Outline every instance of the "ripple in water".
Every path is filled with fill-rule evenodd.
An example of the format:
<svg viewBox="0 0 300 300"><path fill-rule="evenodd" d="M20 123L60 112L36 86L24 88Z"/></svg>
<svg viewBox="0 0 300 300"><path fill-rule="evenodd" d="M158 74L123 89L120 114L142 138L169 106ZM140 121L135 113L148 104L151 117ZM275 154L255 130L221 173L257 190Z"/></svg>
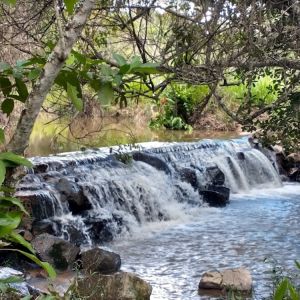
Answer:
<svg viewBox="0 0 300 300"><path fill-rule="evenodd" d="M244 266L251 270L254 281L254 299L262 299L270 294L271 288L270 271L272 267L264 262L265 258L272 258L285 268L294 268L294 259L300 259L300 245L299 241L300 233L299 221L300 211L300 185L294 184L288 184L280 188L254 190L246 194L236 194L232 196L231 204L224 209L208 208L201 208L189 219L176 222L157 223L138 228L132 238L117 241L110 245L111 249L121 254L123 261L122 270L135 272L153 285L151 300L170 300L205 299L197 295L197 287L202 273L208 270Z"/></svg>

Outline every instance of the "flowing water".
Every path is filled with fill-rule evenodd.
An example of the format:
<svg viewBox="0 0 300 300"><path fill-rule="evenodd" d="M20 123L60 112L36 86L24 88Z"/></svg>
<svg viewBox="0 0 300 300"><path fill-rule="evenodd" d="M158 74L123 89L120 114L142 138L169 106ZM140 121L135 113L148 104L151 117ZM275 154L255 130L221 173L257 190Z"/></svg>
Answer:
<svg viewBox="0 0 300 300"><path fill-rule="evenodd" d="M17 195L31 200L34 208L33 215L35 219L34 228L43 229L86 247L103 244L120 253L123 260L123 270L129 270L139 274L154 286L152 300L198 299L197 287L201 274L205 271L218 268L245 266L251 269L255 283L256 298L261 299L270 292L270 274L266 273L268 266L263 262L266 257L278 260L284 266L291 268L294 260L300 257L299 239L300 185L282 185L270 153L268 158L261 152L251 147L246 138L225 141L207 140L190 143L141 143L137 149L114 147L74 152L53 156L31 158L35 166L19 184ZM198 191L219 180L221 174L225 175L224 185L231 189L231 203L225 208L208 208Z"/></svg>
<svg viewBox="0 0 300 300"><path fill-rule="evenodd" d="M254 291L253 299L262 299L270 295L272 291L271 269L273 265L264 263L265 258L275 261L283 267L294 270L294 260L300 258L300 245L299 241L300 233L299 221L300 211L300 184L287 184L282 187L254 190L247 193L236 194L231 197L231 203L225 208L201 208L196 215L191 216L188 220L163 224L158 223L137 229L134 236L130 239L122 239L109 246L113 250L122 254L123 264L122 269L136 273L153 285L151 300L168 300L207 299L198 295L197 288L202 273L209 270L244 266L251 270L254 281Z"/></svg>

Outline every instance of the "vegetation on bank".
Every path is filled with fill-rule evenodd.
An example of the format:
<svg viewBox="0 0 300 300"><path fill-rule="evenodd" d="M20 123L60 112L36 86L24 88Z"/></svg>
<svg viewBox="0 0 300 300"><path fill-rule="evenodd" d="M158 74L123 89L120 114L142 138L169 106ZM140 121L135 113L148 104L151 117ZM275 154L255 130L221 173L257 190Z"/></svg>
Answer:
<svg viewBox="0 0 300 300"><path fill-rule="evenodd" d="M288 152L299 151L300 121L299 115L300 107L299 25L300 15L297 1L206 1L200 5L187 1L171 1L165 5L156 2L140 1L138 5L134 2L85 0L81 1L72 0L54 1L0 0L1 30L0 94L3 127L0 131L1 142L7 136L0 158L0 180L1 188L0 211L0 251L10 249L21 253L46 269L51 277L55 274L51 266L38 260L30 244L18 233L18 228L26 211L20 201L12 196L14 191L2 185L6 176L6 169L20 165L30 166L29 162L12 153L22 154L26 148L36 120L41 110L58 117L71 116L93 116L90 103L96 99L100 105L100 121L102 111L114 106L122 108L148 101L154 105L157 112L150 122L152 128L164 128L174 130L190 130L200 124L206 113L216 114L221 111L227 116L223 121L241 124L245 130L255 132L265 144L282 143ZM300 299L295 286L287 279L283 279L276 290L274 299Z"/></svg>

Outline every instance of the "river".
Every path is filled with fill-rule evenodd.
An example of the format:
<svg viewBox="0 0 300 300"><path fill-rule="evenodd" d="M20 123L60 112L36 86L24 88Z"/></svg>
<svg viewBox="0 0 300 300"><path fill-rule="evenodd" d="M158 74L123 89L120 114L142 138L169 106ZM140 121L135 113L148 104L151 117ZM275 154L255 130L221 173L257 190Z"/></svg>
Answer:
<svg viewBox="0 0 300 300"><path fill-rule="evenodd" d="M197 208L192 215L184 216L178 211L178 220L167 223L156 223L138 228L131 237L122 238L110 245L111 249L121 254L123 261L122 269L136 273L153 285L151 300L198 300L207 298L198 296L197 288L202 273L208 270L237 267L243 266L251 270L254 282L254 290L253 299L262 299L270 295L272 288L271 271L274 264L266 264L265 258L287 269L295 270L294 260L300 258L300 245L299 241L300 233L299 221L300 211L300 184L286 184L282 187L267 189L262 187L243 194L235 194L231 196L231 203L225 208Z"/></svg>

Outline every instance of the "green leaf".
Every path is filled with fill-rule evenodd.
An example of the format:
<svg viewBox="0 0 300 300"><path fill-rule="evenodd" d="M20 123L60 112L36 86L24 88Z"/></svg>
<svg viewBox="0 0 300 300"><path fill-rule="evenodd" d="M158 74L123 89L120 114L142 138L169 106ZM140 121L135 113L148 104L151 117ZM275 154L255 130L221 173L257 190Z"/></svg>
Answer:
<svg viewBox="0 0 300 300"><path fill-rule="evenodd" d="M77 2L77 0L64 0L65 5L68 13L71 14L73 13L75 6Z"/></svg>
<svg viewBox="0 0 300 300"><path fill-rule="evenodd" d="M21 277L17 276L11 276L7 278L1 278L0 281L1 283L6 284L19 283L24 281L25 280Z"/></svg>
<svg viewBox="0 0 300 300"><path fill-rule="evenodd" d="M27 76L29 80L33 80L37 79L40 75L42 70L40 68L36 68L32 70L31 70L28 75L29 76Z"/></svg>
<svg viewBox="0 0 300 300"><path fill-rule="evenodd" d="M299 300L300 298L300 294L298 294L294 286L289 282L288 285L289 292L291 300Z"/></svg>
<svg viewBox="0 0 300 300"><path fill-rule="evenodd" d="M6 167L3 161L0 160L0 186L2 185L5 179L6 171Z"/></svg>
<svg viewBox="0 0 300 300"><path fill-rule="evenodd" d="M142 65L142 63L139 57L138 56L134 56L131 61L130 65L131 69L138 67L141 65Z"/></svg>
<svg viewBox="0 0 300 300"><path fill-rule="evenodd" d="M31 253L35 254L35 251L29 242L26 241L21 235L14 231L13 231L9 234L9 238L8 239L13 242L21 245L28 249Z"/></svg>
<svg viewBox="0 0 300 300"><path fill-rule="evenodd" d="M0 77L0 88L4 96L8 96L11 93L12 89L12 85L9 79L5 77Z"/></svg>
<svg viewBox="0 0 300 300"><path fill-rule="evenodd" d="M50 278L53 279L56 277L56 273L54 269L49 263L40 261L35 255L28 253L24 251L19 250L15 250L18 252L22 254L30 259L38 265L42 267L42 268L46 270Z"/></svg>
<svg viewBox="0 0 300 300"><path fill-rule="evenodd" d="M28 213L22 203L20 199L12 197L0 197L0 205L2 201L7 202L18 207L22 212L28 215Z"/></svg>
<svg viewBox="0 0 300 300"><path fill-rule="evenodd" d="M298 269L300 270L300 263L296 260L295 259L295 264Z"/></svg>
<svg viewBox="0 0 300 300"><path fill-rule="evenodd" d="M276 289L274 297L274 300L282 300L284 297L286 293L288 286L288 280L286 279L282 280L281 282Z"/></svg>
<svg viewBox="0 0 300 300"><path fill-rule="evenodd" d="M119 73L120 75L124 75L124 74L128 73L128 72L131 68L132 67L128 64L126 64L122 65L119 69Z"/></svg>
<svg viewBox="0 0 300 300"><path fill-rule="evenodd" d="M12 69L11 68L11 67L8 63L4 62L0 62L0 72L8 70Z"/></svg>
<svg viewBox="0 0 300 300"><path fill-rule="evenodd" d="M4 152L0 153L0 160L8 161L14 164L10 165L8 166L21 165L28 167L32 167L32 163L30 161L23 157L15 154L11 152Z"/></svg>
<svg viewBox="0 0 300 300"><path fill-rule="evenodd" d="M19 96L19 100L22 102L25 102L27 99L29 94L27 88L27 87L23 81L19 78L15 78L16 85Z"/></svg>
<svg viewBox="0 0 300 300"><path fill-rule="evenodd" d="M14 108L14 100L10 98L8 98L4 100L1 105L1 110L2 108L3 113L7 114L8 117L12 112Z"/></svg>
<svg viewBox="0 0 300 300"><path fill-rule="evenodd" d="M83 103L82 99L78 97L78 91L76 87L72 85L68 82L67 85L67 93L69 97L72 101L75 107L78 111L83 111Z"/></svg>
<svg viewBox="0 0 300 300"><path fill-rule="evenodd" d="M116 53L113 53L113 57L119 66L123 66L123 65L127 64L127 62L125 58L121 55Z"/></svg>
<svg viewBox="0 0 300 300"><path fill-rule="evenodd" d="M159 67L159 64L153 63L144 63L146 64L142 64L136 67L132 67L130 71L133 73L148 74L155 74L160 73L157 68Z"/></svg>
<svg viewBox="0 0 300 300"><path fill-rule="evenodd" d="M100 82L100 88L98 91L98 96L99 100L103 106L107 106L110 105L114 98L114 94L111 82Z"/></svg>
<svg viewBox="0 0 300 300"><path fill-rule="evenodd" d="M5 142L5 134L3 129L1 127L0 130L0 144L6 143Z"/></svg>
<svg viewBox="0 0 300 300"><path fill-rule="evenodd" d="M4 212L0 212L0 238L9 234L15 229L18 227L21 221L22 212L13 211L10 211L3 213Z"/></svg>

